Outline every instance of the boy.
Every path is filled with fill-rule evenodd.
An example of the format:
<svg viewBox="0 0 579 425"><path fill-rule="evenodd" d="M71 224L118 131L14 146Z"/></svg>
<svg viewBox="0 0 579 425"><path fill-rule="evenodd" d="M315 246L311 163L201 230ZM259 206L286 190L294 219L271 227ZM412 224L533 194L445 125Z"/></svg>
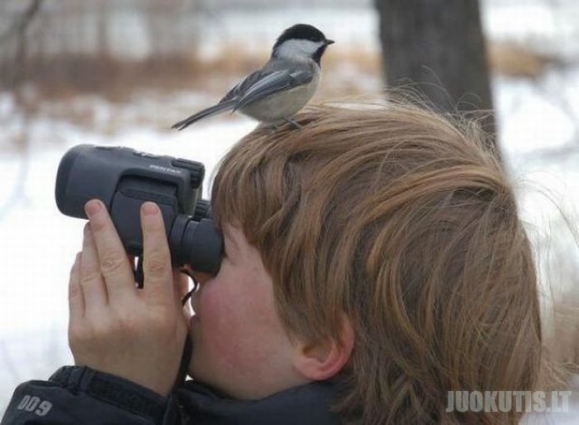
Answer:
<svg viewBox="0 0 579 425"><path fill-rule="evenodd" d="M201 285L192 300L195 316L185 319L179 303L183 282L171 268L162 220L155 204L145 203L142 209L146 285L141 291L134 287L132 270L104 206L95 200L86 205L89 220L82 249L71 271L69 341L77 366L62 369L47 382L24 383L17 389L2 424L48 423L121 424L516 424L521 412L447 412L447 391L534 390L542 365L538 291L532 252L518 215L513 191L496 158L473 128L458 126L433 113L410 106L392 104L384 107L318 107L298 115L299 131L287 126L274 133L262 126L240 141L223 160L211 191L215 222L224 234L225 252L218 276L194 275ZM191 380L177 390L173 389L187 333L192 341Z"/></svg>

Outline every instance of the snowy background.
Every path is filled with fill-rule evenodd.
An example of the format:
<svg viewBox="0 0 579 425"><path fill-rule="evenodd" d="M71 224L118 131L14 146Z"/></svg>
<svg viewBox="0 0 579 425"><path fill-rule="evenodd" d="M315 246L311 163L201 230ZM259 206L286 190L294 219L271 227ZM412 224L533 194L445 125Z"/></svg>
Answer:
<svg viewBox="0 0 579 425"><path fill-rule="evenodd" d="M119 102L88 94L49 101L42 99L34 87L27 88L19 94L37 107L33 115L20 112L14 93L0 91L0 175L4 182L0 187L0 417L16 384L29 379L45 379L58 367L72 362L66 343L68 273L76 252L80 249L83 222L60 215L54 201L54 183L58 164L65 151L79 143L126 146L144 151L188 158L204 163L209 177L217 162L230 146L256 126L251 120L237 115L212 118L180 132L168 130L171 124L218 99L239 77L228 80L208 81L206 90L194 89L177 93L144 89ZM579 254L566 222L576 226L579 203L579 3L572 1L510 1L489 0L483 3L483 24L490 41L531 47L535 53L550 58L538 73L526 76L495 73L493 80L493 91L502 148L510 172L517 188L522 212L541 258L551 260L542 262L544 279L556 296L567 297L578 292L572 290L574 268ZM356 50L378 55L377 18L367 1L357 8L266 10L255 12L233 11L208 19L205 28L202 23L200 55L211 59L230 51L231 43L261 53L264 45L270 46L280 30L297 22L307 22L317 26L336 42L324 58L331 66L326 67L321 99L340 97L340 83L345 91L377 98L383 89L380 75L365 68L337 60ZM119 27L126 28L117 55L146 56L151 46L136 17L119 16ZM571 413L551 415L547 424L579 424L579 406L575 403ZM26 138L24 148L17 148L13 141Z"/></svg>

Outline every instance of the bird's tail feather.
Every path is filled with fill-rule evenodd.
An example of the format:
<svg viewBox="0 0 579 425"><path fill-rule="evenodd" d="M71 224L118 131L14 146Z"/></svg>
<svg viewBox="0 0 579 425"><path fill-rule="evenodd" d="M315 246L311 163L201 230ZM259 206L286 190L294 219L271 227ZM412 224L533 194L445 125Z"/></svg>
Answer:
<svg viewBox="0 0 579 425"><path fill-rule="evenodd" d="M179 130L182 130L197 121L220 113L229 110L234 110L236 102L232 101L225 102L222 102L201 111L185 119L174 124L171 128Z"/></svg>

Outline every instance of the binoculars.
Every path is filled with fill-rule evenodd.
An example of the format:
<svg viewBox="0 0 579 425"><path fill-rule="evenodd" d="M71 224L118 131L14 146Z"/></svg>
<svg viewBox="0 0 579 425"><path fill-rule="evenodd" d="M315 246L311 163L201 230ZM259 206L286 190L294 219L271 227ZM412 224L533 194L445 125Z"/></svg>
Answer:
<svg viewBox="0 0 579 425"><path fill-rule="evenodd" d="M167 156L158 156L123 147L113 147L82 144L71 148L62 158L58 168L55 191L56 203L62 213L71 217L87 219L84 209L86 202L96 198L105 204L127 253L136 257L141 265L143 249L142 233L140 223L140 206L148 200L159 205L164 220L173 266L178 267L189 266L192 270L217 275L223 254L223 238L211 219L211 210L209 201L201 199L202 185L205 172L203 163ZM142 274L136 281L142 286Z"/></svg>

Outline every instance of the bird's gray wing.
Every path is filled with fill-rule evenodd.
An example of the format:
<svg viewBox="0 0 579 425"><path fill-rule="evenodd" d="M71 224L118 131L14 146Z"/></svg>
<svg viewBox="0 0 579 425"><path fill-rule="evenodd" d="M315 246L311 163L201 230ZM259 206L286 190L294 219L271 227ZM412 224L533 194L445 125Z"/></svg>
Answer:
<svg viewBox="0 0 579 425"><path fill-rule="evenodd" d="M249 88L259 80L263 74L268 72L262 70L258 70L249 75L243 80L237 84L225 94L225 96L221 99L219 103L226 103L232 100L238 100L247 90Z"/></svg>
<svg viewBox="0 0 579 425"><path fill-rule="evenodd" d="M288 90L295 87L309 83L312 79L314 75L313 71L308 68L303 69L283 69L261 74L252 84L247 86L244 91L239 93L239 97L235 109L237 109L262 99L278 92Z"/></svg>
<svg viewBox="0 0 579 425"><path fill-rule="evenodd" d="M187 127L197 121L226 111L233 111L237 109L239 100L245 92L250 87L262 77L260 76L264 73L263 69L252 73L226 93L226 95L215 105L205 109L173 125L172 128L181 130Z"/></svg>

